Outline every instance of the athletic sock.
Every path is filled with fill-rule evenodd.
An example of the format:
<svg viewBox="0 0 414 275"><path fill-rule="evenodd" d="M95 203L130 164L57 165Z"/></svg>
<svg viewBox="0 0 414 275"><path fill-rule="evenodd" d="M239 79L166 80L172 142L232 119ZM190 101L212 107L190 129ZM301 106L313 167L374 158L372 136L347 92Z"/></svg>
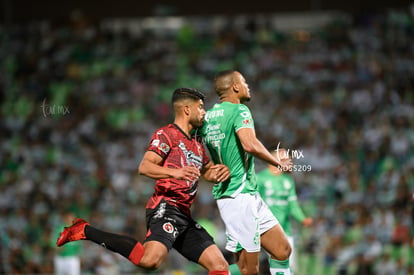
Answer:
<svg viewBox="0 0 414 275"><path fill-rule="evenodd" d="M209 270L208 275L228 275L230 274L228 270L216 270L214 271L210 271Z"/></svg>
<svg viewBox="0 0 414 275"><path fill-rule="evenodd" d="M87 239L108 249L112 251L120 254L135 264L138 265L144 253L144 248L141 243L134 239L130 237L122 235L106 232L95 228L89 225L85 226L85 235Z"/></svg>
<svg viewBox="0 0 414 275"><path fill-rule="evenodd" d="M239 268L237 264L233 264L229 265L229 270L231 275L241 275L240 269Z"/></svg>
<svg viewBox="0 0 414 275"><path fill-rule="evenodd" d="M271 258L269 259L270 271L271 275L291 275L290 269L289 266L289 260L281 261L279 261Z"/></svg>
<svg viewBox="0 0 414 275"><path fill-rule="evenodd" d="M129 260L134 264L138 266L140 262L142 257L143 257L145 249L141 243L139 242L138 241L130 253L128 257L128 261Z"/></svg>

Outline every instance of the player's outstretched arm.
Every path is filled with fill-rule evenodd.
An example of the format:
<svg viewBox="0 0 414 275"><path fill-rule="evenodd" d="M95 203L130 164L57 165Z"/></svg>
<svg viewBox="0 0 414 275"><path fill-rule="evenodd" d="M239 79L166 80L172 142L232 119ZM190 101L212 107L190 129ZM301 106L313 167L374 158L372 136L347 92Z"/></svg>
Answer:
<svg viewBox="0 0 414 275"><path fill-rule="evenodd" d="M289 158L282 159L278 159L270 153L257 137L256 138L255 130L251 128L242 128L236 132L239 139L243 148L246 152L251 154L256 157L272 165L276 166L280 166L286 170L289 170L292 165L292 160Z"/></svg>
<svg viewBox="0 0 414 275"><path fill-rule="evenodd" d="M211 161L204 166L201 172L204 178L208 181L216 183L218 182L222 182L226 180L230 177L230 172L229 168L225 165L221 164L218 164L214 165Z"/></svg>
<svg viewBox="0 0 414 275"><path fill-rule="evenodd" d="M173 178L187 180L192 181L200 177L200 171L195 167L188 166L176 169L161 166L162 161L162 157L156 153L151 151L147 151L144 156L138 168L139 174L144 175L152 179Z"/></svg>

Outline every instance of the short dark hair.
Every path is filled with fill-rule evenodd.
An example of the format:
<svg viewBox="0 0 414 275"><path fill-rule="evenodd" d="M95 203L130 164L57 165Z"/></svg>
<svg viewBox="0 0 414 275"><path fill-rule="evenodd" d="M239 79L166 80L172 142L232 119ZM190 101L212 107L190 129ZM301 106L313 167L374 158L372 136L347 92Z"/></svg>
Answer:
<svg viewBox="0 0 414 275"><path fill-rule="evenodd" d="M205 100L205 96L201 91L194 88L187 88L183 87L185 88L177 88L174 92L172 98L172 103L173 103L179 100L186 99L200 100L200 98L203 102Z"/></svg>
<svg viewBox="0 0 414 275"><path fill-rule="evenodd" d="M233 75L236 71L237 70L229 69L227 70L223 70L219 72L215 75L214 82L214 88L217 94L220 96L224 93L223 92L230 88L231 83L227 83L227 82L223 80L228 77Z"/></svg>
<svg viewBox="0 0 414 275"><path fill-rule="evenodd" d="M227 69L225 70L220 71L215 75L215 79L225 76L230 75L236 72L236 70L232 69Z"/></svg>

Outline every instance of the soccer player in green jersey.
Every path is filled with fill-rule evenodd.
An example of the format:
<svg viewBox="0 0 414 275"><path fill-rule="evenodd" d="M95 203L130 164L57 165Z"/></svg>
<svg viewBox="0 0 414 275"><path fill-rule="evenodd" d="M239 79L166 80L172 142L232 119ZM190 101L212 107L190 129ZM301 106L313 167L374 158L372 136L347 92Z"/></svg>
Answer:
<svg viewBox="0 0 414 275"><path fill-rule="evenodd" d="M248 107L242 103L250 100L249 88L244 77L239 71L227 70L218 73L215 79L215 90L220 99L220 103L215 104L207 113L205 117L205 123L201 131L214 163L225 164L231 171L230 178L213 186L213 195L215 199L222 219L225 225L227 238L226 249L236 254L237 266L231 265L232 274L239 272L243 274L258 274L260 250L262 246L271 255L270 270L273 275L289 275L289 257L291 249L282 227L258 194L254 166L254 157L257 157L270 164L288 168L292 165L291 159L287 158L279 160L272 155L256 137L253 118Z"/></svg>
<svg viewBox="0 0 414 275"><path fill-rule="evenodd" d="M83 244L79 242L73 242L61 248L57 248L55 257L54 258L54 274L59 275L81 275L81 262L80 255L83 248ZM74 213L70 211L65 211L60 215L61 219L64 224L70 224L75 217ZM64 225L59 225L54 228L53 235L54 242L59 235L59 234L63 229Z"/></svg>
<svg viewBox="0 0 414 275"><path fill-rule="evenodd" d="M312 217L306 217L297 199L295 184L294 180L290 173L284 172L279 168L269 164L268 167L257 174L257 179L258 189L261 196L278 220L285 232L292 249L289 261L290 261L290 266L293 271L297 271L294 249L294 242L291 230L291 225L290 218L291 216L306 227L311 226L313 222ZM278 149L278 150L271 153L277 157L285 156L286 152Z"/></svg>

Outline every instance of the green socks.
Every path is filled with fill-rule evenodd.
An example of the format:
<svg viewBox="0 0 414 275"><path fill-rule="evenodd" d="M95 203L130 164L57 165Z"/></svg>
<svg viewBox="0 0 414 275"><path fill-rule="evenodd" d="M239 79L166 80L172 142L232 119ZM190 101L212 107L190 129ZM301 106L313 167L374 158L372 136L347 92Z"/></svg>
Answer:
<svg viewBox="0 0 414 275"><path fill-rule="evenodd" d="M230 265L229 266L229 270L231 275L241 275L241 273L237 264L232 264Z"/></svg>
<svg viewBox="0 0 414 275"><path fill-rule="evenodd" d="M290 269L289 266L289 260L281 261L280 261L273 259L270 258L269 261L270 269L270 273L273 275L291 275Z"/></svg>
<svg viewBox="0 0 414 275"><path fill-rule="evenodd" d="M291 275L291 273L289 267L289 260L281 261L280 261L273 259L269 259L270 269L270 271L271 275ZM231 275L241 275L241 273L237 264L233 264L229 266L229 270Z"/></svg>

